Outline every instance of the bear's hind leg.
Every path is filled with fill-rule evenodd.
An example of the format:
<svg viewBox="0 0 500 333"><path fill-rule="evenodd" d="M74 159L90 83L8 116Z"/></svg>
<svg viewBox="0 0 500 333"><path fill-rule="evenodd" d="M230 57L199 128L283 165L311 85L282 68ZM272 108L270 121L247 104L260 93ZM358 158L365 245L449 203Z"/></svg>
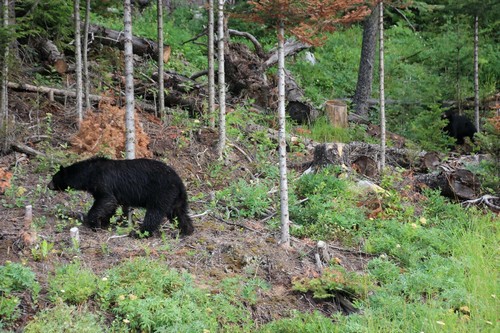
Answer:
<svg viewBox="0 0 500 333"><path fill-rule="evenodd" d="M174 207L173 211L172 216L168 216L171 222L173 222L173 219L177 218L178 226L181 232L181 235L187 236L192 234L194 231L194 227L191 219L187 213L187 205L184 201L183 203L177 202L177 206Z"/></svg>
<svg viewBox="0 0 500 333"><path fill-rule="evenodd" d="M140 229L141 234L148 233L148 234L144 236L151 237L153 233L154 232L159 229L165 215L160 209L152 208L147 208L147 210L145 216L144 221Z"/></svg>
<svg viewBox="0 0 500 333"><path fill-rule="evenodd" d="M85 223L88 226L93 229L101 228L109 226L110 219L115 213L118 206L117 202L115 198L111 196L103 197L96 198L94 203L88 213Z"/></svg>

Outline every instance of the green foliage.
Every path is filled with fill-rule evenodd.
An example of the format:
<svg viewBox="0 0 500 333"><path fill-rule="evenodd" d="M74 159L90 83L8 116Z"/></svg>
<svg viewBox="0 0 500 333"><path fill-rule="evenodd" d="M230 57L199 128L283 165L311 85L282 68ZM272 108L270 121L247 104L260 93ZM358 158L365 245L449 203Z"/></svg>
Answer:
<svg viewBox="0 0 500 333"><path fill-rule="evenodd" d="M97 277L91 270L83 267L79 261L72 262L73 263L57 268L55 274L49 281L49 294L52 299L56 299L60 298L66 302L73 304L80 304L85 302L97 292Z"/></svg>
<svg viewBox="0 0 500 333"><path fill-rule="evenodd" d="M359 65L360 50L362 29L356 25L348 29L342 29L335 32L329 36L324 45L315 49L314 53L317 61L317 65L313 65L307 62L300 56L296 62L289 63L286 67L296 74L297 83L303 88L307 97L316 105L321 105L327 100L341 97L352 96L355 91L357 76L356 72Z"/></svg>
<svg viewBox="0 0 500 333"><path fill-rule="evenodd" d="M500 117L496 116L488 119L485 123L482 129L482 132L475 134L476 144L485 152L491 155L491 160L482 160L477 168L469 167L477 175L479 175L481 184L484 190L493 194L497 194L500 189Z"/></svg>
<svg viewBox="0 0 500 333"><path fill-rule="evenodd" d="M348 295L353 298L365 298L369 292L374 288L368 276L358 274L354 272L348 272L341 266L336 265L334 266L326 267L320 276L316 278L304 278L293 280L293 290L299 291L304 293L308 292L312 292L314 298L321 299L331 298L340 292Z"/></svg>
<svg viewBox="0 0 500 333"><path fill-rule="evenodd" d="M270 184L260 178L249 182L243 179L239 179L238 182L231 185L223 190L216 193L216 199L223 202L224 206L228 209L229 217L258 217L262 216L272 207L273 197L268 194L270 190Z"/></svg>
<svg viewBox="0 0 500 333"><path fill-rule="evenodd" d="M349 130L345 128L337 127L333 127L327 117L319 117L310 127L311 133L310 137L314 140L320 142L349 142L350 140Z"/></svg>
<svg viewBox="0 0 500 333"><path fill-rule="evenodd" d="M93 313L85 307L69 306L63 303L59 303L55 307L46 309L37 314L33 320L28 323L23 332L30 333L44 333L48 332L59 333L68 332L93 333L106 332L103 320L98 314Z"/></svg>
<svg viewBox="0 0 500 333"><path fill-rule="evenodd" d="M304 313L294 312L290 318L285 318L270 322L261 327L257 332L262 333L327 333L338 332L338 326L333 323L331 319L316 311L312 313Z"/></svg>
<svg viewBox="0 0 500 333"><path fill-rule="evenodd" d="M4 324L5 325L19 318L21 314L19 306L21 302L20 296L27 291L36 302L41 289L36 279L34 272L29 268L18 263L7 262L5 265L0 266L0 330Z"/></svg>
<svg viewBox="0 0 500 333"><path fill-rule="evenodd" d="M54 246L54 243L49 242L45 239L43 239L37 246L32 248L31 250L32 256L35 261L43 261L47 259L52 250Z"/></svg>
<svg viewBox="0 0 500 333"><path fill-rule="evenodd" d="M333 237L338 238L342 236L354 237L356 228L365 221L364 210L353 205L354 193L348 187L348 182L337 177L340 169L333 167L321 169L318 173L305 175L298 179L295 184L295 195L299 198L308 198L301 204L290 203L290 219L293 223L291 231L294 235L311 237L325 239L329 239Z"/></svg>
<svg viewBox="0 0 500 333"><path fill-rule="evenodd" d="M16 17L19 28L17 30L21 37L36 35L58 41L69 41L73 32L73 24L72 20L73 14L73 9L72 2L64 0L38 1L34 0L24 0L20 1L16 1L16 10L24 14ZM64 44L59 45L63 46Z"/></svg>
<svg viewBox="0 0 500 333"><path fill-rule="evenodd" d="M417 143L423 150L445 152L449 150L449 146L453 145L455 140L446 134L443 129L447 124L448 120L441 118L445 111L436 105L432 105L429 110L423 110L414 117L409 123L409 128L408 137Z"/></svg>
<svg viewBox="0 0 500 333"><path fill-rule="evenodd" d="M205 330L214 331L238 331L240 327L244 327L250 323L250 317L246 310L230 295L223 293L211 294L205 290L194 287L192 277L187 274L182 274L165 266L163 262L144 259L137 259L122 264L108 271L105 277L99 283L99 300L104 310L109 310L117 316L112 324L115 331L134 330L162 332L201 332Z"/></svg>

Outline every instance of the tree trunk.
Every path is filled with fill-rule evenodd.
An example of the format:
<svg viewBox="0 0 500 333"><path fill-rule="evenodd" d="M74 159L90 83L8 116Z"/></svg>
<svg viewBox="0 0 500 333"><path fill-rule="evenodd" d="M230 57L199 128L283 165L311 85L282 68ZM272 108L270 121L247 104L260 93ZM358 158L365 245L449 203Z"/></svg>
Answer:
<svg viewBox="0 0 500 333"><path fill-rule="evenodd" d="M385 100L384 65L384 20L383 16L384 14L384 10L383 1L381 1L378 6L379 6L379 33L380 71L380 110L381 132L381 146L380 167L380 171L383 172L385 165L386 136L386 130L385 107Z"/></svg>
<svg viewBox="0 0 500 333"><path fill-rule="evenodd" d="M135 136L134 93L133 70L133 59L132 36L131 0L124 0L124 47L125 69L125 78L126 82L125 84L126 106L125 122L126 128L126 159L135 159Z"/></svg>
<svg viewBox="0 0 500 333"><path fill-rule="evenodd" d="M7 40L6 42L2 56L1 54L2 59L1 66L2 64L1 83L1 90L0 97L1 101L0 108L0 133L4 138L3 142L0 142L1 147L0 151L7 151L8 145L9 135L9 128L8 95L8 66L9 48L9 44ZM2 4L2 25L3 29L8 29L9 25L9 0L4 0Z"/></svg>
<svg viewBox="0 0 500 333"><path fill-rule="evenodd" d="M76 81L76 109L78 120L78 128L83 120L83 92L82 69L82 59L81 36L81 30L80 7L80 0L74 0L74 14L75 36L75 45Z"/></svg>
<svg viewBox="0 0 500 333"><path fill-rule="evenodd" d="M88 45L89 41L88 37L89 33L90 17L91 6L90 5L90 0L86 0L84 29L83 42L82 54L83 58L82 57L83 67L83 76L84 94L85 106L86 110L91 110L92 106L90 100L90 81L88 59Z"/></svg>
<svg viewBox="0 0 500 333"><path fill-rule="evenodd" d="M286 136L285 121L286 117L285 112L285 74L284 39L284 22L281 20L279 24L278 37L278 111L279 133L279 161L280 183L280 200L281 222L281 235L280 242L283 246L288 247L290 246L289 222L288 197L287 170L286 155Z"/></svg>
<svg viewBox="0 0 500 333"><path fill-rule="evenodd" d="M353 100L356 114L367 119L369 109L369 105L368 101L371 96L372 90L373 74L373 70L375 59L375 55L377 40L377 26L379 14L379 8L375 7L369 17L365 19L363 26L363 31L361 55L356 90Z"/></svg>
<svg viewBox="0 0 500 333"><path fill-rule="evenodd" d="M164 55L163 22L163 0L157 0L157 18L158 40L158 94L158 109L160 117L165 120L165 108L164 85L164 60L163 53Z"/></svg>
<svg viewBox="0 0 500 333"><path fill-rule="evenodd" d="M479 18L476 14L474 22L474 102L475 118L475 122L476 128L479 133L480 130L480 124L479 101L479 67L478 63L479 43Z"/></svg>
<svg viewBox="0 0 500 333"><path fill-rule="evenodd" d="M224 0L218 0L218 38L219 36L218 45L218 62L219 66L218 71L219 99L219 140L217 148L217 152L219 159L222 159L225 146L226 136L225 119L226 107L225 103L226 95L225 72L225 60L224 62L225 54L225 45L224 22Z"/></svg>
<svg viewBox="0 0 500 333"><path fill-rule="evenodd" d="M215 128L215 83L214 50L214 0L208 0L208 21L209 19L208 26L208 110L209 124L210 128Z"/></svg>

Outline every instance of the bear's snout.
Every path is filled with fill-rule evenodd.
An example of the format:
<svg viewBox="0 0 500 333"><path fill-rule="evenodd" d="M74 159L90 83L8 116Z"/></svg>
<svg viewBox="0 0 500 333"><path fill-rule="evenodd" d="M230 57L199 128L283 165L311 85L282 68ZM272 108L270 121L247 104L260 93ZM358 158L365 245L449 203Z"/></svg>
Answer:
<svg viewBox="0 0 500 333"><path fill-rule="evenodd" d="M47 185L50 190L55 190L55 187L53 181L52 181Z"/></svg>

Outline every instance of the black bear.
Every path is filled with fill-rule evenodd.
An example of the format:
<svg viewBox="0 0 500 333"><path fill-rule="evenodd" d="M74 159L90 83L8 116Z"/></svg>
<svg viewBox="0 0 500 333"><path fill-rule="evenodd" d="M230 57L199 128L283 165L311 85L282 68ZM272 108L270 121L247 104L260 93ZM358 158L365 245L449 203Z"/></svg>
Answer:
<svg viewBox="0 0 500 333"><path fill-rule="evenodd" d="M101 157L93 157L59 169L48 186L51 190L63 191L68 188L89 192L95 200L85 220L85 224L94 229L108 226L112 217L119 205L123 206L125 211L129 207L139 207L146 208L145 220L140 229L141 233L148 232L149 237L158 228L166 216L172 223L176 218L181 235L189 235L193 233L194 229L192 222L187 213L188 209L187 194L185 187L181 179L173 169L162 162L145 158L129 160L112 160ZM132 231L133 236L137 235Z"/></svg>
<svg viewBox="0 0 500 333"><path fill-rule="evenodd" d="M469 137L472 141L474 136L477 131L475 125L465 116L457 114L451 111L447 111L444 115L443 118L448 120L448 124L442 129L450 136L456 139L457 144L464 145L464 137Z"/></svg>

